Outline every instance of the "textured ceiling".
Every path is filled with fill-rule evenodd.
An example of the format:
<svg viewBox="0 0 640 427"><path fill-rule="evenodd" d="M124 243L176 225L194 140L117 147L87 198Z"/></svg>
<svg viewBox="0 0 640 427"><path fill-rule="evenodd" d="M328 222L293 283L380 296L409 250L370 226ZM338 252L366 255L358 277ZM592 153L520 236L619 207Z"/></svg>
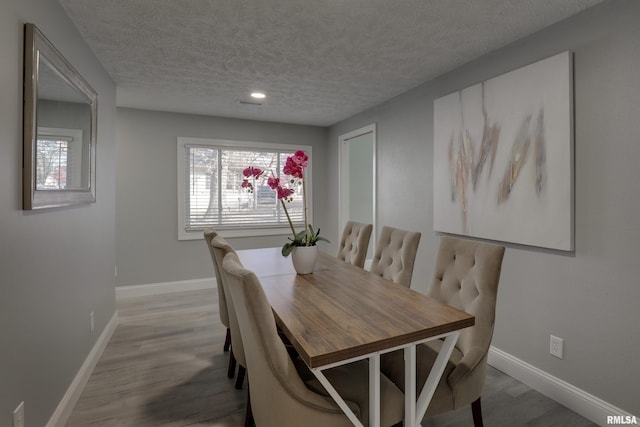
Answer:
<svg viewBox="0 0 640 427"><path fill-rule="evenodd" d="M568 17L601 1L594 0L58 0L116 83L118 106L326 126L378 104L480 56ZM262 106L242 104L238 101L251 101L248 94L256 89L268 93Z"/></svg>

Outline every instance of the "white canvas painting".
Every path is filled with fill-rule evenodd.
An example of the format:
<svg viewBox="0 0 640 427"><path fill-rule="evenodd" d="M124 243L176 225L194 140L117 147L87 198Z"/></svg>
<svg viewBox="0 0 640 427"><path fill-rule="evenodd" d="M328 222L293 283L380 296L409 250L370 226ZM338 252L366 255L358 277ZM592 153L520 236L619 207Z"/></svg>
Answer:
<svg viewBox="0 0 640 427"><path fill-rule="evenodd" d="M450 94L434 101L434 230L443 232L568 251L573 249L573 182L572 59L570 51L557 55Z"/></svg>

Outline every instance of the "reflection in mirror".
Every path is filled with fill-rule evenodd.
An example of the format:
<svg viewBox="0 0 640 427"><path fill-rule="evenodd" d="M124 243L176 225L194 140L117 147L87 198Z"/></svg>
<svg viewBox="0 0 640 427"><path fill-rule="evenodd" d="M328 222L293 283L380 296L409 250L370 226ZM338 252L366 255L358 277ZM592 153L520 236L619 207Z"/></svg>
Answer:
<svg viewBox="0 0 640 427"><path fill-rule="evenodd" d="M75 70L37 29L33 24L25 24L25 100L24 123L24 209L34 209L95 202L95 156L97 95Z"/></svg>
<svg viewBox="0 0 640 427"><path fill-rule="evenodd" d="M89 165L90 128L91 118L90 100L68 83L44 56L40 56L37 91L37 103L36 177L36 190L90 189L88 169L82 165Z"/></svg>
<svg viewBox="0 0 640 427"><path fill-rule="evenodd" d="M36 150L36 190L56 190L88 188L88 182L82 181L82 131L77 129L45 128L38 126L38 130Z"/></svg>

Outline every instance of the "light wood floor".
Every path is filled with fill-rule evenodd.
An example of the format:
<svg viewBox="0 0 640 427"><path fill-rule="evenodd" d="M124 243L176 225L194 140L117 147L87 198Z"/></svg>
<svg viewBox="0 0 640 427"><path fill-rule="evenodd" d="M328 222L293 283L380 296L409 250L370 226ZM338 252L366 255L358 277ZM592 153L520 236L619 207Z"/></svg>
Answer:
<svg viewBox="0 0 640 427"><path fill-rule="evenodd" d="M217 297L215 291L206 290L176 293L150 297L132 298L118 302L119 325L84 390L68 422L67 427L112 426L122 427L189 426L242 427L246 397L246 381L243 390L234 390L234 381L226 377L228 354L222 351L225 333L218 316ZM483 398L483 413L486 427L516 426L567 427L596 426L587 420L497 370L490 368ZM473 426L470 409L464 409L423 421L424 427Z"/></svg>

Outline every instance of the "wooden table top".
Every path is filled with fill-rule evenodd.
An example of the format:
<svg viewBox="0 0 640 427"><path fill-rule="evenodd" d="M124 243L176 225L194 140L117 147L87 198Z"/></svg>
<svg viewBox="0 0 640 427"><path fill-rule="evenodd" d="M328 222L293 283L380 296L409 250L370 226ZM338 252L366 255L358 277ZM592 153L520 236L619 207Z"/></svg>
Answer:
<svg viewBox="0 0 640 427"><path fill-rule="evenodd" d="M296 275L290 258L280 256L280 248L238 250L242 264L258 276L274 312L277 322L309 367L313 368L414 342L474 325L475 319L472 315L439 302L425 295L399 285L321 252L314 273L309 275Z"/></svg>

